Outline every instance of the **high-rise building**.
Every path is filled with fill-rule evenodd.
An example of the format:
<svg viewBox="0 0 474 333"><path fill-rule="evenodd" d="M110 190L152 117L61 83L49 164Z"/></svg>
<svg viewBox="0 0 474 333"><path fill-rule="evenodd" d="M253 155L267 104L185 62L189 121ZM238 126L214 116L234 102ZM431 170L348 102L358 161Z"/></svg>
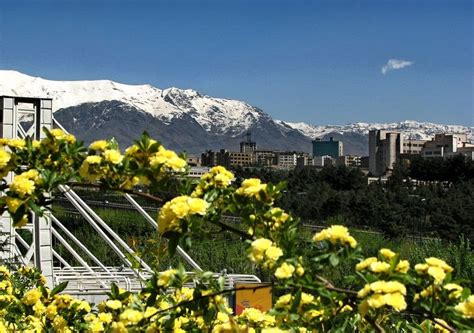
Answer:
<svg viewBox="0 0 474 333"><path fill-rule="evenodd" d="M240 152L243 153L253 153L257 150L257 146L256 142L252 141L251 138L251 132L249 131L247 131L246 136L246 140L240 142Z"/></svg>
<svg viewBox="0 0 474 333"><path fill-rule="evenodd" d="M376 176L381 176L392 170L395 163L400 154L403 153L403 138L401 134L397 132L393 132L385 130L371 130L369 133L369 172Z"/></svg>
<svg viewBox="0 0 474 333"><path fill-rule="evenodd" d="M343 155L343 142L335 140L333 140L333 137L330 137L329 141L324 141L318 138L312 141L313 149L313 156L330 156L333 158L337 159L338 157Z"/></svg>

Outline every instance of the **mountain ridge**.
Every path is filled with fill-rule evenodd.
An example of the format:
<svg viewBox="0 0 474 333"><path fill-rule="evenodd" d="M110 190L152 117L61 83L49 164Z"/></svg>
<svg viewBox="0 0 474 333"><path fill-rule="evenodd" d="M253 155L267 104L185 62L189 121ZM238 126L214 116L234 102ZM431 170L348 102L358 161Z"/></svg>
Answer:
<svg viewBox="0 0 474 333"><path fill-rule="evenodd" d="M132 133L136 138L138 129L156 131L161 140L171 148L179 150L189 150L190 146L199 147L193 150L211 148L238 149L238 142L248 130L252 130L252 136L261 148L311 151L311 140L318 138L326 138L332 136L343 141L346 153L366 154L367 133L371 129L386 129L403 132L406 137L417 139L428 139L441 132L455 132L466 133L470 139L474 141L474 127L455 125L443 125L425 122L407 121L388 123L368 123L360 122L344 125L326 125L318 126L309 124L276 120L262 110L245 102L229 99L211 97L192 89L181 89L174 87L161 89L148 84L138 85L129 85L108 80L54 81L27 75L13 70L0 70L0 95L9 95L53 98L53 106L56 118L60 119L64 127L88 142L93 138L106 134L118 137L126 144L130 143ZM122 123L115 121L111 115L122 120Z"/></svg>

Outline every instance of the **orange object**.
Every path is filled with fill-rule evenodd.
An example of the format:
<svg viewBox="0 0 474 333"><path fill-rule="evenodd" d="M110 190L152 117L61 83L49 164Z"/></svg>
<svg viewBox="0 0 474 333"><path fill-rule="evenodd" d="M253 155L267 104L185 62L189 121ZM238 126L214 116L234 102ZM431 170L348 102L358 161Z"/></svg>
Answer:
<svg viewBox="0 0 474 333"><path fill-rule="evenodd" d="M244 284L238 283L234 285L236 289L243 288L249 288L242 290L237 290L235 297L235 314L239 316L245 308L254 308L264 312L272 308L272 289L270 283L248 283Z"/></svg>

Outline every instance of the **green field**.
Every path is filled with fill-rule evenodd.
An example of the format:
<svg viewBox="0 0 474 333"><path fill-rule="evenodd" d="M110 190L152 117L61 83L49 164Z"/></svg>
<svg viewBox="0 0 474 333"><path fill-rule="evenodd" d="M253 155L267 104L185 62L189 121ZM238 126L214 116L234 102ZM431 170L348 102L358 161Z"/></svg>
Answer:
<svg viewBox="0 0 474 333"><path fill-rule="evenodd" d="M442 258L452 265L455 269L454 277L474 281L474 255L469 241L460 238L458 242L450 242L437 239L387 238L380 234L359 230L352 230L353 234L362 246L364 256L375 256L379 248L386 247L400 253L401 257L408 260L413 264L423 262L424 258L432 256ZM178 264L180 257L169 258L166 249L166 241L162 240L151 225L137 212L131 210L95 208L96 213L107 223L145 260L156 270L162 270ZM246 259L246 244L232 234L225 232L219 232L211 235L207 238L193 239L193 247L187 251L203 269L218 272L225 270L229 273L239 273L254 274L265 280L271 278L263 272L259 271ZM63 205L54 205L53 210L54 215L86 245L104 264L118 266L122 264L115 254L98 235L92 227L78 213ZM343 278L354 266L339 266L336 270L327 272L326 276L331 278L335 283L344 284ZM300 237L302 247L307 245L314 231L302 227ZM59 253L72 264L77 264L65 248L56 243ZM150 216L156 217L156 211L151 211Z"/></svg>

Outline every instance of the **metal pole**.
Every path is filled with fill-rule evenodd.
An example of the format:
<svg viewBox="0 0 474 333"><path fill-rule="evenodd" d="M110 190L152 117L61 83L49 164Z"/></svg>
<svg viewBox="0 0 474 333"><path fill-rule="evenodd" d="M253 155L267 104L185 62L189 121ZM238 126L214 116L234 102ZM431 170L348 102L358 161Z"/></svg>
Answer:
<svg viewBox="0 0 474 333"><path fill-rule="evenodd" d="M129 247L127 243L122 240L102 219L97 213L96 213L68 186L60 186L67 191L69 195L75 199L84 209L88 214L93 217L94 220L98 223L131 255L141 264L143 268L149 272L152 272L151 268L140 258L135 254L133 250ZM62 190L64 194L67 194Z"/></svg>
<svg viewBox="0 0 474 333"><path fill-rule="evenodd" d="M71 238L76 245L83 251L97 264L105 271L109 273L111 272L102 264L102 263L99 259L90 252L88 248L79 241L54 215L51 215L51 218L55 224L57 224L62 231L70 238Z"/></svg>
<svg viewBox="0 0 474 333"><path fill-rule="evenodd" d="M157 229L158 225L152 217L134 200L132 196L126 193L125 192L124 196L152 226ZM196 270L200 272L202 272L203 271L201 267L191 258L191 256L187 253L178 245L177 248L177 252Z"/></svg>

